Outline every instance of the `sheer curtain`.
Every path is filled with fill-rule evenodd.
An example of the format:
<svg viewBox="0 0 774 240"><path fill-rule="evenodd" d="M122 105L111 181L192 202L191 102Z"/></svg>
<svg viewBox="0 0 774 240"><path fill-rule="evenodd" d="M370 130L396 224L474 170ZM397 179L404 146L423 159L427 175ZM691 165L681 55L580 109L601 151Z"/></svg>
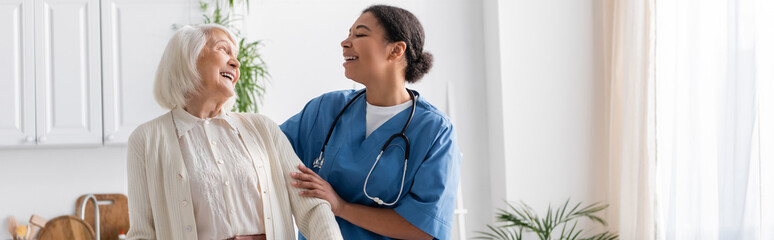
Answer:
<svg viewBox="0 0 774 240"><path fill-rule="evenodd" d="M771 167L772 131L771 102L765 95L774 93L762 91L771 88L772 74L758 69L774 67L771 63L761 64L771 60L769 34L772 22L763 22L771 12L760 10L772 7L770 1L756 0L691 0L665 1L655 3L655 84L656 148L656 226L658 239L774 239L770 229L774 228L771 220L771 179L765 176L774 174ZM769 43L762 43L760 39L767 39Z"/></svg>
<svg viewBox="0 0 774 240"><path fill-rule="evenodd" d="M611 229L619 232L620 239L652 239L655 233L653 216L654 208L654 148L655 144L654 132L653 97L653 36L653 0L632 0L626 1L608 0L604 2L605 77L607 97L608 124L608 175L609 179L608 194L608 201L610 205L607 216Z"/></svg>
<svg viewBox="0 0 774 240"><path fill-rule="evenodd" d="M604 5L605 75L608 96L609 174L608 198L611 205L607 216L613 229L618 231L623 239L774 239L774 0L606 0Z"/></svg>
<svg viewBox="0 0 774 240"><path fill-rule="evenodd" d="M755 44L756 77L757 81L758 113L757 125L759 157L760 167L761 201L761 235L760 239L774 239L774 66L774 46L774 1L764 0L757 0L755 4L756 39Z"/></svg>

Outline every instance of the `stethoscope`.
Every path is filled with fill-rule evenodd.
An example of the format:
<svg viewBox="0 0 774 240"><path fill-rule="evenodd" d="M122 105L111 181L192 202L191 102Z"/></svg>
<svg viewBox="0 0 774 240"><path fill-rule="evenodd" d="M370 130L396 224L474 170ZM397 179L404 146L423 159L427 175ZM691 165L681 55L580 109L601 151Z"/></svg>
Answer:
<svg viewBox="0 0 774 240"><path fill-rule="evenodd" d="M416 103L416 98L412 90L406 89L409 94L410 94L412 102L411 112L400 133L397 133L391 136L385 143L370 170L365 180L363 187L363 191L366 197L381 205L390 206L395 204L400 199L404 184L410 147L409 140L405 134L406 130L412 119L415 111ZM401 138L405 140L406 144L406 149L404 155L404 162L403 171L400 190L399 190L397 198L391 203L386 203L378 197L373 197L369 195L366 189L371 174L375 167L378 163L382 155L389 145L391 141L396 138ZM359 97L365 93L365 89L350 100L338 114L332 124L321 149L321 152L318 158L313 161L313 167L319 169L321 168L324 162L324 151L339 119L350 105Z"/></svg>

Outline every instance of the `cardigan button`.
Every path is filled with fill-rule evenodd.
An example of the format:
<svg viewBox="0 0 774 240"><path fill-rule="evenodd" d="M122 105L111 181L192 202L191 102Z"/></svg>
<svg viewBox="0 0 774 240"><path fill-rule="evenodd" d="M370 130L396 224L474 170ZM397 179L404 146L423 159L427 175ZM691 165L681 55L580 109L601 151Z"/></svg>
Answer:
<svg viewBox="0 0 774 240"><path fill-rule="evenodd" d="M192 231L192 227L189 225L186 227L186 231L191 232Z"/></svg>
<svg viewBox="0 0 774 240"><path fill-rule="evenodd" d="M186 206L188 205L188 202L185 200L181 202L181 206L185 207Z"/></svg>

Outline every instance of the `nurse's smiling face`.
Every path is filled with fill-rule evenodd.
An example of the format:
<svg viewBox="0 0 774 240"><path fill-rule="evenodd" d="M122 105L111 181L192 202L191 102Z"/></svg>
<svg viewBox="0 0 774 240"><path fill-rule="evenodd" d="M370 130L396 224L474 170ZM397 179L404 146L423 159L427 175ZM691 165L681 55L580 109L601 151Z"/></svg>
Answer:
<svg viewBox="0 0 774 240"><path fill-rule="evenodd" d="M369 11L361 15L350 28L348 37L341 42L343 51L345 74L346 77L364 85L370 85L366 82L373 79L379 79L395 67L394 57L390 58L394 47L394 43L388 43L385 39L385 30L374 16Z"/></svg>

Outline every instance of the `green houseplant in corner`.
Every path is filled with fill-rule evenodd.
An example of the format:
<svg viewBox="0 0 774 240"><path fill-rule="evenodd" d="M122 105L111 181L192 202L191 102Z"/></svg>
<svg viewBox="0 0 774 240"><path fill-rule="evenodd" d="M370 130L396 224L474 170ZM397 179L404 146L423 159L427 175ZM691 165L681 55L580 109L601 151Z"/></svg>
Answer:
<svg viewBox="0 0 774 240"><path fill-rule="evenodd" d="M267 70L267 66L261 56L259 49L262 45L260 41L248 41L242 35L240 30L232 24L243 19L233 16L235 0L228 0L224 2L216 0L212 3L200 2L200 8L203 13L204 23L209 23L222 25L232 30L236 35L239 47L239 52L237 58L240 63L240 77L234 89L237 96L237 100L232 111L239 112L258 112L258 108L262 102L270 76ZM244 0L243 2L249 10L249 0ZM224 8L226 8L228 13L224 13Z"/></svg>
<svg viewBox="0 0 774 240"><path fill-rule="evenodd" d="M618 239L618 235L607 231L590 236L581 235L585 231L577 227L578 221L582 219L587 219L600 224L606 227L606 222L595 214L607 208L609 206L596 203L582 207L580 202L571 207L569 198L563 205L558 208L554 209L549 205L546 215L542 218L530 207L523 202L516 206L508 203L508 209L499 209L496 217L499 224L495 225L487 225L489 231L477 231L481 235L475 239L506 239L510 240L514 239L519 240L523 239L525 233L532 233L538 236L538 239L545 240L555 239L564 240L584 239L595 240L613 240Z"/></svg>

